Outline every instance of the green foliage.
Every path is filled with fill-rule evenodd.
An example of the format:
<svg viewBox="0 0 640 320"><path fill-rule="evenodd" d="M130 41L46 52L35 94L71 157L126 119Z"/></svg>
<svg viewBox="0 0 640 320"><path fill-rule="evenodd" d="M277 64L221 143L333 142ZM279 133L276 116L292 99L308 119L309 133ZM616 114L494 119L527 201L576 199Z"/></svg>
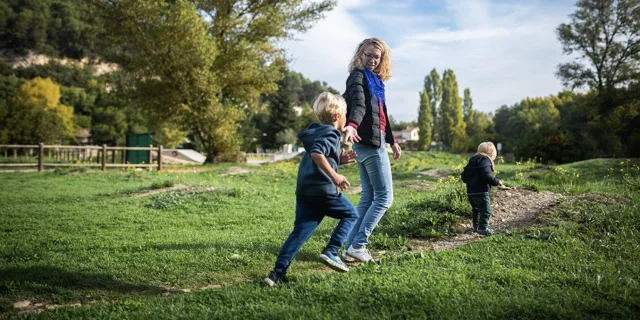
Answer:
<svg viewBox="0 0 640 320"><path fill-rule="evenodd" d="M474 110L473 107L473 101L470 93L470 89L465 87L464 91L463 102L463 115L465 123L469 124L472 118Z"/></svg>
<svg viewBox="0 0 640 320"><path fill-rule="evenodd" d="M565 147L568 143L567 135L560 127L560 113L554 103L555 96L547 98L527 98L509 108L505 107L499 109L496 113L496 130L501 136L505 150L513 152L521 159L535 158L547 160L560 161Z"/></svg>
<svg viewBox="0 0 640 320"><path fill-rule="evenodd" d="M12 135L11 124L9 123L14 106L13 104L15 96L18 91L20 86L22 83L21 79L14 76L0 76L0 143L5 144L10 142L10 136Z"/></svg>
<svg viewBox="0 0 640 320"><path fill-rule="evenodd" d="M301 1L290 1L274 6L262 1L255 2L234 1L230 2L210 1L200 1L195 4L189 1L160 2L150 1L120 1L117 6L109 2L101 2L100 11L105 13L107 23L106 38L120 50L112 50L108 56L137 78L139 100L149 111L151 124L170 123L193 131L196 142L212 161L219 157L235 157L241 144L237 129L247 115L258 107L260 94L275 92L275 83L281 76L284 54L271 45L297 31L304 31L327 10L332 7L332 3L327 1L306 4Z"/></svg>
<svg viewBox="0 0 640 320"><path fill-rule="evenodd" d="M59 86L49 79L35 78L23 83L15 94L6 116L5 121L9 135L8 140L15 143L28 144L33 144L41 142L52 144L57 143L61 140L73 139L76 130L73 115L73 108L59 103L61 95Z"/></svg>
<svg viewBox="0 0 640 320"><path fill-rule="evenodd" d="M97 16L90 10L90 6L87 1L79 0L64 1L56 0L32 0L28 1L8 0L0 3L0 42L13 54L24 54L31 51L52 55L68 57L80 59L95 54L96 35L101 25L97 20Z"/></svg>
<svg viewBox="0 0 640 320"><path fill-rule="evenodd" d="M492 116L473 109L473 103L469 88L465 88L463 100L463 109L464 121L466 124L466 133L468 141L467 151L474 152L479 144L482 142L493 140L494 131L492 119Z"/></svg>
<svg viewBox="0 0 640 320"><path fill-rule="evenodd" d="M425 77L424 84L424 90L428 95L430 99L431 116L432 120L431 126L432 130L432 138L436 141L440 141L439 134L436 133L439 127L438 121L439 117L440 104L442 100L443 90L441 81L440 76L435 68L431 70L430 74Z"/></svg>
<svg viewBox="0 0 640 320"><path fill-rule="evenodd" d="M438 124L439 128L438 132L444 145L454 152L464 152L467 148L466 125L463 116L463 111L458 91L458 86L456 78L452 70L448 69L443 73L442 90L442 100L440 104Z"/></svg>
<svg viewBox="0 0 640 320"><path fill-rule="evenodd" d="M576 3L577 10L571 15L571 22L559 25L557 29L558 38L562 45L565 54L575 54L574 61L559 65L557 74L563 81L565 85L573 88L587 86L591 89L597 90L598 94L604 98L601 110L609 109L612 105L607 105L615 89L625 85L634 80L638 82L638 63L640 63L640 11L640 3L635 0L581 0Z"/></svg>
<svg viewBox="0 0 640 320"><path fill-rule="evenodd" d="M470 118L468 123L467 121L467 135L469 143L467 151L475 152L477 150L477 146L482 142L495 140L495 133L494 124L492 120L492 116L488 114L476 110L472 110Z"/></svg>
<svg viewBox="0 0 640 320"><path fill-rule="evenodd" d="M418 139L418 150L422 151L426 151L430 149L432 140L432 115L430 103L430 98L426 89L420 94L420 105L418 115L419 141Z"/></svg>
<svg viewBox="0 0 640 320"><path fill-rule="evenodd" d="M223 176L230 164L207 165L201 173L108 171L3 174L0 195L0 279L2 318L18 315L11 303L27 299L34 303L78 304L83 306L46 310L28 317L44 318L129 319L164 318L277 318L428 318L436 314L444 318L591 318L595 315L611 318L634 318L639 307L637 235L640 230L640 190L634 188L640 178L635 159L598 159L558 166L542 166L532 161L518 165L498 165L500 178L519 186L516 180L530 183L540 190L567 190L556 207L538 216L542 226L516 228L452 249L441 251L407 251L419 249L409 233L437 239L461 231L456 222L470 215L462 184L457 181L435 183L435 189L419 191L410 187L426 179L415 174L427 168L444 168L455 173L464 157L440 152L407 152L393 165L395 201L370 239L374 255L386 251L375 264L354 265L347 274L328 271L317 259L337 222L327 217L295 258L288 275L290 281L268 289L260 282L272 267L281 245L293 227L297 160L245 167L251 174ZM178 180L190 188L147 195L140 193L154 187L165 187ZM358 183L358 172L354 165L340 168L352 183ZM189 288L192 292L162 297L168 288ZM512 179L515 173L538 174L539 178ZM343 308L342 304L360 305L356 313ZM349 194L350 201L357 202L360 196ZM354 296L354 287L363 292Z"/></svg>
<svg viewBox="0 0 640 320"><path fill-rule="evenodd" d="M279 132L276 135L276 141L279 145L288 144L294 144L297 140L297 134L294 130L289 128Z"/></svg>
<svg viewBox="0 0 640 320"><path fill-rule="evenodd" d="M265 131L266 135L263 136L262 143L263 147L267 149L278 149L283 142L282 138L288 138L292 134L286 134L285 130L294 128L296 119L296 114L293 108L295 99L295 88L301 88L301 78L294 73L284 73L284 78L277 82L278 90L272 95L267 97L267 102L269 105L269 120Z"/></svg>

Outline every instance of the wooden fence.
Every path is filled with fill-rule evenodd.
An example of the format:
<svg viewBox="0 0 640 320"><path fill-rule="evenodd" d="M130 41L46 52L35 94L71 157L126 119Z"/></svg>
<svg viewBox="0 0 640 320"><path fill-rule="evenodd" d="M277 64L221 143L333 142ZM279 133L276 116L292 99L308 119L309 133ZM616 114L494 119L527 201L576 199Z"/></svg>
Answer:
<svg viewBox="0 0 640 320"><path fill-rule="evenodd" d="M44 167L101 167L102 172L111 167L147 167L150 171L156 166L158 171L163 170L162 157L163 146L154 147L150 145L149 147L110 147L106 145L96 146L45 145L41 143L37 145L0 145L0 150L2 150L5 158L9 157L9 150L12 150L12 154L14 158L18 157L18 150L24 150L23 154L28 158L32 155L34 150L37 150L35 157L38 159L37 163L0 163L0 167L33 167L37 166L38 172L44 171ZM126 151L149 151L148 160L147 164L132 164L126 163ZM75 161L75 163L57 163L45 162L45 149L49 159L54 159L58 161ZM154 150L157 154L157 163L153 164L153 156ZM120 150L119 163L116 163L116 152ZM111 153L111 163L109 163L109 153ZM96 154L95 161L93 157L94 153Z"/></svg>

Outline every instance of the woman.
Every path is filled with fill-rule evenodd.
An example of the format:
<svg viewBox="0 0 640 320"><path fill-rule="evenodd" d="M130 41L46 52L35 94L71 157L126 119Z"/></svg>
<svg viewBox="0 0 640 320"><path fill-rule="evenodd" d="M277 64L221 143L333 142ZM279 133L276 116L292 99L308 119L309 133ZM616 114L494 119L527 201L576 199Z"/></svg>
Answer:
<svg viewBox="0 0 640 320"><path fill-rule="evenodd" d="M377 38L369 38L360 43L349 66L350 74L346 83L347 118L348 124L345 130L345 140L353 144L353 149L357 155L356 159L358 163L362 189L360 201L357 207L359 217L346 243L346 249L343 253L343 258L347 259L352 258L362 262L367 262L373 259L366 248L369 238L379 221L390 207L393 200L393 194L391 170L388 154L386 150L386 143L392 144L393 159L399 159L402 151L394 138L388 119L387 107L385 101L385 86L383 82L388 80L391 76L391 66L389 49L385 42Z"/></svg>

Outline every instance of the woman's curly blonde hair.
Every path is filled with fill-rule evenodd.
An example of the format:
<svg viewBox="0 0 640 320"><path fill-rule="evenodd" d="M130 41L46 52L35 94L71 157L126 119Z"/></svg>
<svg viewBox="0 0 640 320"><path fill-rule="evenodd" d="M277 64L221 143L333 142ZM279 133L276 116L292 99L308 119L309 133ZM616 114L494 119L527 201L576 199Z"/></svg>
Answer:
<svg viewBox="0 0 640 320"><path fill-rule="evenodd" d="M386 43L382 40L374 37L363 40L358 46L354 55L349 65L349 73L355 70L362 70L365 68L364 63L362 60L362 56L367 45L372 45L381 51L382 55L378 66L373 70L380 78L384 82L391 78L392 72L392 67L391 63L390 50Z"/></svg>

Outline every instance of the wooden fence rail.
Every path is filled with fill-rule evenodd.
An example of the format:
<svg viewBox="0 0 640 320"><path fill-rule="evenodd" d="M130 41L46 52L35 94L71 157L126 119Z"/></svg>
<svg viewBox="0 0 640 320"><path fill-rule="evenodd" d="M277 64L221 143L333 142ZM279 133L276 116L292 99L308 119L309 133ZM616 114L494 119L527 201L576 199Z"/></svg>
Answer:
<svg viewBox="0 0 640 320"><path fill-rule="evenodd" d="M102 172L111 167L147 167L150 171L155 166L159 172L163 169L162 156L163 146L154 147L151 145L148 147L110 147L106 145L98 146L81 146L59 145L45 145L41 143L37 145L4 145L0 144L0 150L4 149L4 157L8 158L8 150L13 150L13 157L17 159L18 150L22 149L26 149L24 153L28 159L33 153L33 149L38 149L37 155L38 163L0 163L0 167L30 167L37 166L39 172L43 171L45 167L101 167ZM147 164L130 164L126 163L126 151L149 151L148 160ZM48 149L48 158L52 159L51 150L55 150L55 160L61 160L82 161L83 163L46 163L44 160L45 156L45 149ZM116 152L120 150L120 163L116 163ZM154 150L157 154L157 164L153 164L153 156ZM94 150L96 154L96 163L92 163ZM111 150L111 163L108 163L108 155ZM86 154L88 150L89 154L88 164L87 159Z"/></svg>

